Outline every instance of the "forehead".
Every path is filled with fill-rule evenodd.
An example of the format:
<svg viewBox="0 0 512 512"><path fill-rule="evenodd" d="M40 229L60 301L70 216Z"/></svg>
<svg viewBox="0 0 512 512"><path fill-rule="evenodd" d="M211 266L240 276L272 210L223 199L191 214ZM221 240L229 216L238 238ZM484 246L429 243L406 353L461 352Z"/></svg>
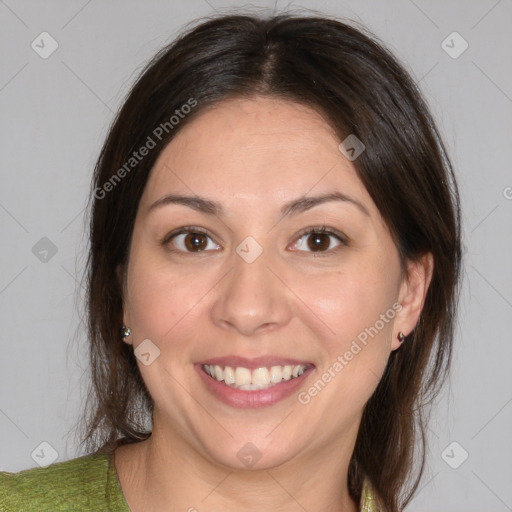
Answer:
<svg viewBox="0 0 512 512"><path fill-rule="evenodd" d="M222 201L233 197L260 202L262 208L274 199L281 202L286 198L330 192L334 189L350 195L355 195L371 209L374 205L351 162L342 155L338 148L340 141L329 124L318 112L301 104L271 97L229 99L207 108L181 130L161 153L152 171L142 201L150 201L169 191L209 196Z"/></svg>

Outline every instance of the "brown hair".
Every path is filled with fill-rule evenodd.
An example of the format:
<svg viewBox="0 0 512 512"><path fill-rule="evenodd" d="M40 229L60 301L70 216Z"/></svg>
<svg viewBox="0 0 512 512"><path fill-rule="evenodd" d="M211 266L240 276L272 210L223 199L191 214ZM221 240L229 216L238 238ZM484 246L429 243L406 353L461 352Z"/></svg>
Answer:
<svg viewBox="0 0 512 512"><path fill-rule="evenodd" d="M342 140L351 133L357 136L367 149L352 163L393 235L403 265L430 251L434 257L434 271L420 320L404 345L390 355L384 375L365 408L349 470L349 489L354 500L359 501L364 478L368 478L386 511L399 511L410 501L420 481L425 462L426 407L438 392L450 365L459 287L461 258L459 197L452 167L430 113L413 80L390 53L371 35L332 18L285 15L270 17L231 15L208 19L160 51L141 73L114 121L96 165L93 182L88 269L88 320L92 382L84 417L84 444L88 451L112 452L119 445L148 438L153 403L139 372L132 348L121 340L122 296L117 273L126 263L139 200L156 159L175 134L206 107L233 96L268 95L301 103L320 111ZM129 160L135 151L148 143L149 137L155 146L138 162ZM415 442L420 441L419 467L415 470ZM183 113L176 125L171 119L177 110ZM195 107L181 110L184 104Z"/></svg>

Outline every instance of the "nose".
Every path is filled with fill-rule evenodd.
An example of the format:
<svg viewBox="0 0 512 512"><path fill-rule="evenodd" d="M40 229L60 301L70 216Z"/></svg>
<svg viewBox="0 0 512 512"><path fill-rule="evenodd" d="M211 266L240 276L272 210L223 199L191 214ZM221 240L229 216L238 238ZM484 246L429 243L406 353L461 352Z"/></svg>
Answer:
<svg viewBox="0 0 512 512"><path fill-rule="evenodd" d="M212 306L211 313L213 323L220 328L235 331L242 335L247 336L274 331L288 324L292 317L292 297L282 280L278 278L279 272L277 265L273 265L265 251L251 264L234 252L233 256L233 268L219 284L217 288L217 297Z"/></svg>

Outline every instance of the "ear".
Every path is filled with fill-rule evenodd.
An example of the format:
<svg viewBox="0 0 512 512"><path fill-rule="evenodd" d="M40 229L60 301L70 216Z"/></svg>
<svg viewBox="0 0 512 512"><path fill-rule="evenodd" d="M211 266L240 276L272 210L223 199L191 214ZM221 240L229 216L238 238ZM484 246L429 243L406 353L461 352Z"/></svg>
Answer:
<svg viewBox="0 0 512 512"><path fill-rule="evenodd" d="M397 339L398 332L402 331L406 337L410 334L418 322L422 311L428 289L432 278L434 265L434 259L432 253L428 252L422 256L418 261L410 261L407 265L407 272L400 285L398 301L401 307L396 316L395 321L395 326L391 349L395 350L402 345Z"/></svg>
<svg viewBox="0 0 512 512"><path fill-rule="evenodd" d="M116 276L118 280L122 293L123 313L123 325L129 327L130 327L131 323L129 312L126 303L126 271L124 266L119 265L116 269ZM131 345L132 343L132 336L130 336L123 339L124 342Z"/></svg>

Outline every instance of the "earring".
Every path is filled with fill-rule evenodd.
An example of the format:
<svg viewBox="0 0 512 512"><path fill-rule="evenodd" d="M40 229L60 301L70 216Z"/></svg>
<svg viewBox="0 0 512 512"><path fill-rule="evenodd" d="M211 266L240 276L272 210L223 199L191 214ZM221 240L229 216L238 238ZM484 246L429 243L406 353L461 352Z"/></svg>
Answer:
<svg viewBox="0 0 512 512"><path fill-rule="evenodd" d="M397 337L398 340L400 344L403 343L406 338L402 331L399 331Z"/></svg>
<svg viewBox="0 0 512 512"><path fill-rule="evenodd" d="M123 325L121 329L121 336L124 338L128 337L131 335L131 331L129 327Z"/></svg>

